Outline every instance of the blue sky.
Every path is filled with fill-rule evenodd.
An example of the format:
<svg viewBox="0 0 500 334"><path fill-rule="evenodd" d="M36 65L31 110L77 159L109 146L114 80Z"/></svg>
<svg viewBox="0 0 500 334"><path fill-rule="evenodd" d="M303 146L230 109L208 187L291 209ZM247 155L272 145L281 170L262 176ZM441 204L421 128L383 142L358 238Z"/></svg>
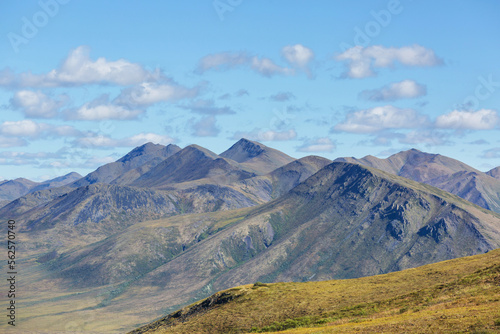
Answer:
<svg viewBox="0 0 500 334"><path fill-rule="evenodd" d="M0 15L0 108L0 178L24 177L39 181L74 171L85 174L106 162L114 161L135 147L149 141L165 144L174 143L182 147L196 143L219 154L242 137L258 141L298 158L312 154L329 158L372 155L383 158L398 151L414 148L459 159L483 171L500 165L500 42L500 3L496 1L357 1L353 4L339 1L207 0L169 1L106 1L43 0L39 1L2 1Z"/></svg>

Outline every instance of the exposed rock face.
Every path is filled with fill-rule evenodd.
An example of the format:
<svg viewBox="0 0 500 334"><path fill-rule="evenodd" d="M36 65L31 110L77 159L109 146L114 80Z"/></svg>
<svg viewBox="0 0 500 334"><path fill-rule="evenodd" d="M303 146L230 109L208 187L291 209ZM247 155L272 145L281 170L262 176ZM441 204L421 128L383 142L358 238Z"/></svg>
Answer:
<svg viewBox="0 0 500 334"><path fill-rule="evenodd" d="M339 158L334 161L340 161L354 163L376 168L387 172L393 174L405 177L418 182L422 182L450 192L470 201L484 208L500 213L500 179L495 179L493 175L497 175L494 169L487 173L483 173L459 161L437 154L430 154L413 149L392 155L386 159L381 159L371 156L367 156L361 159L349 158Z"/></svg>

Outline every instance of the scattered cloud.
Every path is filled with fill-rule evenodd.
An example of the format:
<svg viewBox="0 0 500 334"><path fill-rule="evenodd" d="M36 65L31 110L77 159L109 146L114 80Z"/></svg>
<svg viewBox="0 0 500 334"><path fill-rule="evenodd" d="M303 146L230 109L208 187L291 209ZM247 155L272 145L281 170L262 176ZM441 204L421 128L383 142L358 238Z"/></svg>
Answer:
<svg viewBox="0 0 500 334"><path fill-rule="evenodd" d="M347 114L344 121L334 126L332 130L356 133L372 133L387 129L416 128L421 127L429 123L428 118L425 116L421 115L412 109L402 109L389 105L378 107L370 109L355 111Z"/></svg>
<svg viewBox="0 0 500 334"><path fill-rule="evenodd" d="M247 95L248 97L249 93L246 89L242 89L238 90L234 95L237 97L240 97L246 95Z"/></svg>
<svg viewBox="0 0 500 334"><path fill-rule="evenodd" d="M2 135L0 133L0 148L19 147L28 145L27 141L21 138L8 136Z"/></svg>
<svg viewBox="0 0 500 334"><path fill-rule="evenodd" d="M281 53L286 62L293 67L280 66L270 59L265 57L254 56L246 52L225 52L210 54L200 59L195 72L201 74L211 70L222 71L243 67L247 67L264 76L269 77L276 75L292 75L296 74L296 69L302 70L310 75L308 65L315 55L312 50L300 44L296 44L283 47Z"/></svg>
<svg viewBox="0 0 500 334"><path fill-rule="evenodd" d="M115 100L115 104L125 105L131 107L142 106L146 106L161 102L174 101L186 98L191 98L197 96L199 92L199 88L194 88L190 89L179 85L175 83L160 83L144 82L133 87L125 88Z"/></svg>
<svg viewBox="0 0 500 334"><path fill-rule="evenodd" d="M490 130L496 128L500 122L500 117L496 111L489 109L482 109L474 112L470 111L461 111L455 110L447 114L441 115L437 117L435 124L437 128L453 129L476 130Z"/></svg>
<svg viewBox="0 0 500 334"><path fill-rule="evenodd" d="M85 137L79 138L74 141L74 146L78 147L89 148L103 148L126 147L136 147L144 144L148 142L151 142L165 145L173 143L174 139L168 136L151 133L141 133L128 137L120 139L116 139L106 136L94 133L88 133Z"/></svg>
<svg viewBox="0 0 500 334"><path fill-rule="evenodd" d="M380 68L393 67L397 63L407 66L415 66L424 67L442 65L443 61L435 55L434 51L415 44L415 45L398 48L391 47L387 48L379 45L366 47L358 46L352 47L336 57L336 61L346 61L347 70L343 75L344 77L355 78L363 78L377 75L374 71L375 68Z"/></svg>
<svg viewBox="0 0 500 334"><path fill-rule="evenodd" d="M115 104L109 101L109 95L104 94L90 102L86 103L78 108L65 110L63 112L65 119L72 120L99 121L97 120L126 120L135 119L146 111L143 109L130 109L124 106Z"/></svg>
<svg viewBox="0 0 500 334"><path fill-rule="evenodd" d="M403 80L403 81L390 84L379 89L369 90L365 90L360 93L360 98L371 101L392 101L400 99L408 99L420 97L426 95L427 91L425 85L418 84L418 83L412 80Z"/></svg>
<svg viewBox="0 0 500 334"><path fill-rule="evenodd" d="M219 99L224 100L226 100L232 98L233 96L236 97L241 97L247 95L248 97L249 93L246 89L241 89L239 90L233 94L230 93L226 93L220 96Z"/></svg>
<svg viewBox="0 0 500 334"><path fill-rule="evenodd" d="M71 51L60 67L44 74L35 74L28 72L17 75L7 68L0 73L0 85L6 87L12 88L25 87L58 87L77 86L91 84L112 84L125 86L144 82L161 80L162 74L158 69L152 72L145 69L139 64L120 59L115 61L110 61L103 57L93 60L90 57L90 48L85 46L81 46Z"/></svg>
<svg viewBox="0 0 500 334"><path fill-rule="evenodd" d="M418 129L404 133L389 131L385 131L375 134L370 143L371 144L377 146L393 146L393 142L396 141L401 144L412 145L425 145L429 147L434 146L451 145L452 143L449 139L450 135L448 132L432 129ZM366 141L362 143L366 146Z"/></svg>
<svg viewBox="0 0 500 334"><path fill-rule="evenodd" d="M491 144L487 141L483 139L479 139L481 140L476 140L468 143L468 144L475 145L487 145Z"/></svg>
<svg viewBox="0 0 500 334"><path fill-rule="evenodd" d="M0 153L0 165L29 165L41 163L39 162L43 160L54 159L59 159L60 155L56 153L46 152L39 152L35 153L21 152L5 151Z"/></svg>
<svg viewBox="0 0 500 334"><path fill-rule="evenodd" d="M312 50L300 44L295 44L297 45L292 45L283 47L282 52L283 57L292 65L296 66L300 68L305 68L314 57L314 54Z"/></svg>
<svg viewBox="0 0 500 334"><path fill-rule="evenodd" d="M216 120L216 119L214 115L210 115L212 116L206 116L194 122L193 126L192 124L193 135L199 137L214 137L218 135L220 131L221 130L217 127Z"/></svg>
<svg viewBox="0 0 500 334"><path fill-rule="evenodd" d="M263 76L270 77L277 74L288 75L292 75L296 73L293 69L285 67L281 67L276 64L268 58L263 58L253 57L251 61L251 68Z"/></svg>
<svg viewBox="0 0 500 334"><path fill-rule="evenodd" d="M480 156L481 158L492 159L496 159L500 158L500 148L498 147L494 148L493 148L483 151L482 155Z"/></svg>
<svg viewBox="0 0 500 334"><path fill-rule="evenodd" d="M285 141L295 139L297 135L296 131L292 129L288 130L280 131L267 130L263 130L256 128L249 132L243 132L239 131L234 134L232 138L233 139L247 138L251 140L262 141Z"/></svg>
<svg viewBox="0 0 500 334"><path fill-rule="evenodd" d="M295 98L295 96L293 93L289 92L280 92L270 96L269 99L273 101L280 102L284 102L289 101Z"/></svg>
<svg viewBox="0 0 500 334"><path fill-rule="evenodd" d="M16 92L10 102L12 109L21 111L26 117L35 118L52 118L56 117L60 108L66 104L68 97L64 95L61 96L56 100L39 91L23 90Z"/></svg>
<svg viewBox="0 0 500 334"><path fill-rule="evenodd" d="M204 99L199 99L194 101L190 104L185 106L180 107L200 114L216 115L229 114L235 114L234 110L227 106L221 107L216 107L214 101L211 99L206 100Z"/></svg>
<svg viewBox="0 0 500 334"><path fill-rule="evenodd" d="M233 53L227 52L223 52L221 53L211 54L204 57L199 61L196 72L203 73L210 70L226 70L234 68L239 66L248 64L251 60L251 56L244 52L237 52Z"/></svg>
<svg viewBox="0 0 500 334"><path fill-rule="evenodd" d="M419 144L424 144L428 146L435 146L450 145L453 143L449 139L449 134L444 132L430 129L425 129L427 130L422 130L412 131L408 133L403 137L399 139L399 143L408 144L414 145Z"/></svg>
<svg viewBox="0 0 500 334"><path fill-rule="evenodd" d="M74 137L81 136L81 132L70 126L65 125L61 126L57 126L44 123L38 123L31 120L23 120L19 121L6 121L0 124L0 136L24 138L43 138L63 136L64 137Z"/></svg>
<svg viewBox="0 0 500 334"><path fill-rule="evenodd" d="M150 142L157 144L167 145L173 143L175 140L169 136L165 135L161 135L154 133L139 133L128 138L121 140L119 146L123 146L136 147L144 144Z"/></svg>
<svg viewBox="0 0 500 334"><path fill-rule="evenodd" d="M317 152L327 152L331 153L332 152L336 149L336 145L335 144L330 138L326 137L322 137L320 138L308 139L304 141L303 145L297 148L297 151L302 152L306 152L310 153Z"/></svg>

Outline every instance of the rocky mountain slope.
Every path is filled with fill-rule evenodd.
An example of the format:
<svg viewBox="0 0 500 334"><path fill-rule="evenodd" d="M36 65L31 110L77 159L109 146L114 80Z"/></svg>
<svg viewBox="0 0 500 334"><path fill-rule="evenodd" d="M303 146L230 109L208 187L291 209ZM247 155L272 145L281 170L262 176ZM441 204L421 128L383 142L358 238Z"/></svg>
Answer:
<svg viewBox="0 0 500 334"><path fill-rule="evenodd" d="M418 182L422 182L450 192L470 201L484 208L500 213L500 179L496 179L492 176L495 175L495 168L486 174L469 166L457 160L453 159L437 154L430 154L413 149L406 151L397 153L385 159L381 159L371 156L367 156L361 159L351 158L339 158L334 161L340 161L360 164L366 166L373 167L387 172L393 174L405 177Z"/></svg>
<svg viewBox="0 0 500 334"><path fill-rule="evenodd" d="M112 236L90 244L51 250L45 245L43 256L39 257L39 269L47 272L48 280L56 279L60 287L69 291L92 291L109 287L109 293L103 293L91 307L97 311L95 326L99 324L100 314L121 314L121 331L144 317L155 318L213 293L233 286L255 282L304 281L357 277L385 273L458 257L483 253L500 246L500 216L444 191L378 170L355 164L337 162L327 165L285 194L265 204L243 209L186 215L178 215L165 219L132 224ZM25 233L26 238L40 238L41 232L33 230ZM70 317L81 313L78 309L69 310L63 317ZM62 317L56 314L46 314L47 318ZM34 254L41 251L33 248L27 253ZM73 294L59 301L72 299Z"/></svg>

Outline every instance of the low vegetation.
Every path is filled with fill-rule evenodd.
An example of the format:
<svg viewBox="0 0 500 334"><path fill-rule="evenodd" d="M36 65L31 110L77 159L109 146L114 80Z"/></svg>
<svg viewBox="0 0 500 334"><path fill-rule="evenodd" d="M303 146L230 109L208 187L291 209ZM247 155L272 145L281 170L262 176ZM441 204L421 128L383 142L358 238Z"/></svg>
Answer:
<svg viewBox="0 0 500 334"><path fill-rule="evenodd" d="M445 332L500 333L500 249L485 254L442 262L404 271L357 279L299 283L285 283L265 284L260 282L223 291L130 333L268 333L272 332L287 333L336 333L365 332L381 333L421 332L428 333Z"/></svg>

